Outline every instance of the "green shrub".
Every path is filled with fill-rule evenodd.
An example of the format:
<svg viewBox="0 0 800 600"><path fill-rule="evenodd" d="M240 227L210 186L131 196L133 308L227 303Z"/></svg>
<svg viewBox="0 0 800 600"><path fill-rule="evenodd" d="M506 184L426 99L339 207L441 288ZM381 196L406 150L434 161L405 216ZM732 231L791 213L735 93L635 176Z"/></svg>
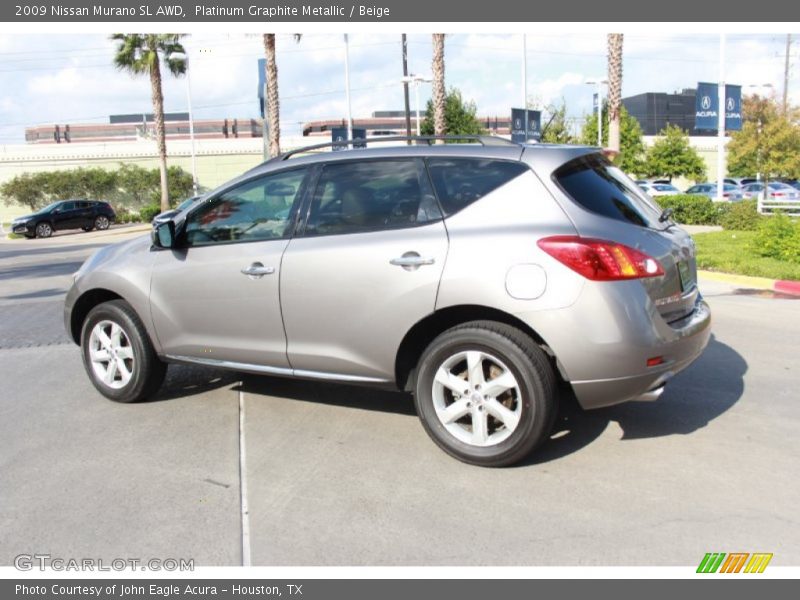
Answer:
<svg viewBox="0 0 800 600"><path fill-rule="evenodd" d="M124 224L131 223L138 223L142 221L142 220L138 211L132 211L123 207L117 210L116 215L116 222Z"/></svg>
<svg viewBox="0 0 800 600"><path fill-rule="evenodd" d="M783 214L778 213L763 219L759 224L757 232L752 245L752 250L759 255L770 257L795 263L800 263L800 221L794 220Z"/></svg>
<svg viewBox="0 0 800 600"><path fill-rule="evenodd" d="M139 212L140 219L142 222L149 223L157 215L161 212L161 207L157 204L151 204L142 208Z"/></svg>
<svg viewBox="0 0 800 600"><path fill-rule="evenodd" d="M760 222L765 218L757 212L757 200L744 200L739 202L731 203L724 212L720 216L719 224L726 230L751 231L757 230Z"/></svg>
<svg viewBox="0 0 800 600"><path fill-rule="evenodd" d="M671 208L673 212L672 219L678 223L688 225L718 225L723 203L715 203L704 195L686 195L661 196L656 199L659 205L664 209Z"/></svg>
<svg viewBox="0 0 800 600"><path fill-rule="evenodd" d="M109 199L118 210L127 209L135 211L148 204L159 203L161 196L159 169L146 169L134 164L121 164L117 170L110 171L100 168L85 168L23 173L0 185L0 195L8 206L15 203L34 211L54 201L76 198L100 200ZM192 175L176 165L168 168L168 192L171 203L176 204L193 194Z"/></svg>

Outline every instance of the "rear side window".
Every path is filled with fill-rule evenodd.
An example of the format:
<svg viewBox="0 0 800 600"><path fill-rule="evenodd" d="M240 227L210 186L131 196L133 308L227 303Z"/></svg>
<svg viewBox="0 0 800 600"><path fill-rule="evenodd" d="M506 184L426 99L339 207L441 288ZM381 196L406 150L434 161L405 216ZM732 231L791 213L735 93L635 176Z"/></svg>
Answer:
<svg viewBox="0 0 800 600"><path fill-rule="evenodd" d="M311 205L305 235L335 235L411 227L441 219L441 215L435 198L423 170L421 161L388 159L359 162L332 163L325 166L320 176Z"/></svg>
<svg viewBox="0 0 800 600"><path fill-rule="evenodd" d="M661 212L622 171L599 154L590 154L570 161L555 171L554 178L561 188L576 202L587 210L613 219L642 226L656 227Z"/></svg>
<svg viewBox="0 0 800 600"><path fill-rule="evenodd" d="M438 197L446 216L452 215L528 170L527 166L522 163L489 159L465 158L432 158L427 161L429 171Z"/></svg>

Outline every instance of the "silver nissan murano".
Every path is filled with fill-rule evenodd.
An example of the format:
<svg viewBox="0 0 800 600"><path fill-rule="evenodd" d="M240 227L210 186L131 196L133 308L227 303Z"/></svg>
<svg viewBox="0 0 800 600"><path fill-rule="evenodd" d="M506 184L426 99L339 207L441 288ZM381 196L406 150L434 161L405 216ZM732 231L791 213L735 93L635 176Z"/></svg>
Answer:
<svg viewBox="0 0 800 600"><path fill-rule="evenodd" d="M81 349L88 377L102 395L119 402L137 402L157 393L169 363L195 364L259 374L389 386L413 392L420 421L434 442L453 457L480 466L504 466L520 461L549 436L562 394L570 388L583 409L602 407L630 400L656 400L668 381L698 357L710 339L710 310L696 287L695 247L689 235L596 148L539 144L519 144L492 137L473 137L433 145L434 138L386 138L368 148L350 149L347 142L317 145L277 156L212 192L171 219L156 225L151 235L101 249L82 265L66 298L65 327Z"/></svg>

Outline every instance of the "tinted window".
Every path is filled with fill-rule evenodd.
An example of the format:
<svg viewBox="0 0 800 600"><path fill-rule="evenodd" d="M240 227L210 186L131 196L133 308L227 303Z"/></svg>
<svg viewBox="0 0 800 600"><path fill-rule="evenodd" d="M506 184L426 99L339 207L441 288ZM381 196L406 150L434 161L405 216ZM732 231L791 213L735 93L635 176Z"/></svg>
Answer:
<svg viewBox="0 0 800 600"><path fill-rule="evenodd" d="M72 201L68 201L70 202L64 202L60 207L61 212L65 211L73 210L75 209L75 205L76 203Z"/></svg>
<svg viewBox="0 0 800 600"><path fill-rule="evenodd" d="M255 241L282 238L289 234L293 204L300 195L306 169L300 169L270 175L246 182L209 200L188 215L186 225L186 238L189 245L196 246L218 243Z"/></svg>
<svg viewBox="0 0 800 600"><path fill-rule="evenodd" d="M573 200L589 211L614 219L642 226L657 226L660 211L621 170L598 153L577 158L560 167L554 174L554 179Z"/></svg>
<svg viewBox="0 0 800 600"><path fill-rule="evenodd" d="M528 170L527 166L521 163L486 159L458 158L447 159L435 158L427 161L432 181L445 215L450 216Z"/></svg>
<svg viewBox="0 0 800 600"><path fill-rule="evenodd" d="M336 163L326 165L320 175L310 209L306 230L306 235L320 235L339 234L409 227L441 219L440 211L419 160L382 160L375 161Z"/></svg>

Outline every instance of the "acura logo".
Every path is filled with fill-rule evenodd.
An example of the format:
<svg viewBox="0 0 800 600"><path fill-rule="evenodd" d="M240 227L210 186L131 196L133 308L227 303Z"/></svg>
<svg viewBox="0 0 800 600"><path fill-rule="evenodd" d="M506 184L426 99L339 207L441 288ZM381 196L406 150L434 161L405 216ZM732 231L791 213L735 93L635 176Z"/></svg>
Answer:
<svg viewBox="0 0 800 600"><path fill-rule="evenodd" d="M726 107L729 112L731 112L735 110L735 102L734 98L733 98L728 97L726 103Z"/></svg>
<svg viewBox="0 0 800 600"><path fill-rule="evenodd" d="M710 96L707 95L702 97L701 101L701 105L702 109L707 110L711 107L711 100Z"/></svg>
<svg viewBox="0 0 800 600"><path fill-rule="evenodd" d="M521 120L518 118L516 119L515 120L515 127L516 129L520 129L522 126Z"/></svg>

